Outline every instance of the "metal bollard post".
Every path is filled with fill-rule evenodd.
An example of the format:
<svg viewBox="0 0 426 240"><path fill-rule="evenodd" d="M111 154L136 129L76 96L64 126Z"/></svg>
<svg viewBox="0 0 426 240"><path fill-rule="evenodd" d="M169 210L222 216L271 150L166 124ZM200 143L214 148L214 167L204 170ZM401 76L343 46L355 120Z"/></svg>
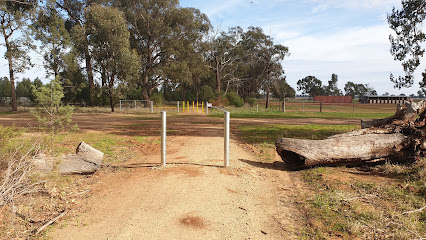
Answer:
<svg viewBox="0 0 426 240"><path fill-rule="evenodd" d="M177 111L179 114L179 101L177 101Z"/></svg>
<svg viewBox="0 0 426 240"><path fill-rule="evenodd" d="M206 114L210 113L209 112L209 106L207 105L209 105L207 101L206 103Z"/></svg>
<svg viewBox="0 0 426 240"><path fill-rule="evenodd" d="M166 166L166 113L167 112L163 111L161 113L162 126L161 131L161 162L162 166Z"/></svg>
<svg viewBox="0 0 426 240"><path fill-rule="evenodd" d="M183 101L183 114L185 111L185 101Z"/></svg>
<svg viewBox="0 0 426 240"><path fill-rule="evenodd" d="M188 100L187 105L187 111L189 114L190 108L190 102Z"/></svg>
<svg viewBox="0 0 426 240"><path fill-rule="evenodd" d="M225 119L224 124L225 128L224 139L224 168L229 167L229 144L230 128L229 130L230 124L230 113L227 111L224 112Z"/></svg>
<svg viewBox="0 0 426 240"><path fill-rule="evenodd" d="M153 112L153 101L150 101L151 105L151 112Z"/></svg>
<svg viewBox="0 0 426 240"><path fill-rule="evenodd" d="M192 112L195 112L194 107L194 101L192 101Z"/></svg>
<svg viewBox="0 0 426 240"><path fill-rule="evenodd" d="M202 110L201 110L203 114L204 112L204 103L203 100L201 106L202 104Z"/></svg>

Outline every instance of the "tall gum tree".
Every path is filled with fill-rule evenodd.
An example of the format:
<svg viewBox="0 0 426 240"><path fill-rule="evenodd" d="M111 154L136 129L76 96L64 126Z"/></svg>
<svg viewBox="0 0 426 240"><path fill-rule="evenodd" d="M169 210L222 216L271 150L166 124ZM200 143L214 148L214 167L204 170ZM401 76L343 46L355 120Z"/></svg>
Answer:
<svg viewBox="0 0 426 240"><path fill-rule="evenodd" d="M221 93L222 89L223 80L230 77L234 73L235 67L237 62L241 60L241 55L237 53L240 46L241 38L243 31L241 27L232 27L234 28L229 28L227 32L223 31L219 33L213 31L209 40L209 47L205 53L208 66L215 74L216 82L216 90L219 97Z"/></svg>
<svg viewBox="0 0 426 240"><path fill-rule="evenodd" d="M11 86L11 105L12 111L17 111L17 104L15 84L15 73L23 72L26 69L31 66L31 62L26 50L25 47L33 47L27 34L23 33L27 30L31 16L37 4L37 0L2 0L0 3L0 30L4 41L4 45L6 48L5 57L8 61L9 75Z"/></svg>
<svg viewBox="0 0 426 240"><path fill-rule="evenodd" d="M181 52L186 46L198 40L200 35L203 35L208 29L208 18L203 14L199 13L198 15L193 11L189 11L185 8L180 8L178 0L121 0L114 3L117 6L125 13L130 30L130 37L131 47L135 49L140 57L139 84L142 88L142 98L146 100L150 99L152 91L161 85L167 78L165 68L177 60Z"/></svg>
<svg viewBox="0 0 426 240"><path fill-rule="evenodd" d="M109 97L110 101L111 111L114 112L115 98L115 90L119 81L124 82L129 81L138 72L138 58L136 53L130 50L129 35L127 24L122 12L116 8L112 7L107 7L95 4L86 9L88 40L93 49L93 57L97 66L101 69L102 75L106 84L104 87Z"/></svg>
<svg viewBox="0 0 426 240"><path fill-rule="evenodd" d="M100 2L104 2L99 0L56 0L56 6L61 10L66 12L68 16L68 20L66 23L67 27L71 30L72 34L73 43L78 52L82 54L84 58L88 84L89 86L89 103L92 107L94 105L95 85L93 71L92 61L92 57L88 40L88 34L85 27L86 21L84 13L85 9L95 3Z"/></svg>
<svg viewBox="0 0 426 240"><path fill-rule="evenodd" d="M49 75L53 74L55 79L58 77L60 72L65 68L64 57L70 46L70 37L69 33L65 27L65 20L57 10L55 7L55 1L47 1L45 5L37 10L37 14L36 21L31 25L35 36L35 39L41 41L41 48L44 53L44 58L46 73Z"/></svg>

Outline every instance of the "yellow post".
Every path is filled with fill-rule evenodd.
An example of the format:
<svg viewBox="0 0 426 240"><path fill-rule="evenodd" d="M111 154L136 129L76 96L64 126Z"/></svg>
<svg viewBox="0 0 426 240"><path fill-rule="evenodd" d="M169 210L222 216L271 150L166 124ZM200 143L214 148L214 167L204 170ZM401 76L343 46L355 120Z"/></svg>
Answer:
<svg viewBox="0 0 426 240"><path fill-rule="evenodd" d="M183 101L183 114L185 111L185 101Z"/></svg>
<svg viewBox="0 0 426 240"><path fill-rule="evenodd" d="M204 102L202 100L202 113L204 113Z"/></svg>
<svg viewBox="0 0 426 240"><path fill-rule="evenodd" d="M197 106L196 110L197 108L197 114L199 111L199 105L198 107L199 104L197 100L196 105L197 103L196 107Z"/></svg>
<svg viewBox="0 0 426 240"><path fill-rule="evenodd" d="M195 112L194 105L194 101L192 101L192 111Z"/></svg>
<svg viewBox="0 0 426 240"><path fill-rule="evenodd" d="M189 114L189 100L187 103L187 111Z"/></svg>

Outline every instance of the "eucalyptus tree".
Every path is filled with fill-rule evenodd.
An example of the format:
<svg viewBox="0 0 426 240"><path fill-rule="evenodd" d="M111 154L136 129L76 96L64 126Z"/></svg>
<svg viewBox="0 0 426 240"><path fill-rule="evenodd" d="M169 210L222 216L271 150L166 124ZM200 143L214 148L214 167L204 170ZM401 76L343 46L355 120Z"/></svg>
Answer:
<svg viewBox="0 0 426 240"><path fill-rule="evenodd" d="M65 27L65 20L61 14L55 7L56 3L52 0L50 0L38 9L36 18L32 26L35 37L35 39L41 41L41 48L44 53L43 56L47 75L53 74L55 79L58 77L60 72L64 70L64 57L70 46L70 37L69 33Z"/></svg>
<svg viewBox="0 0 426 240"><path fill-rule="evenodd" d="M26 48L33 47L30 40L29 35L25 33L28 28L30 19L34 10L37 5L37 0L2 0L0 7L0 29L4 44L2 44L6 49L4 58L5 57L8 62L10 86L11 86L11 103L12 111L17 111L17 106L15 84L15 73L23 72L31 66L31 62Z"/></svg>
<svg viewBox="0 0 426 240"><path fill-rule="evenodd" d="M297 89L298 91L302 91L303 94L309 94L310 98L311 97L318 95L322 95L324 93L324 89L322 87L322 81L317 78L314 76L308 76L304 78L297 81ZM346 85L345 87L345 92L346 90Z"/></svg>
<svg viewBox="0 0 426 240"><path fill-rule="evenodd" d="M330 80L328 81L328 85L326 86L324 86L324 93L327 95L333 96L337 96L342 95L342 93L340 89L339 89L337 85L338 79L338 75L334 73L333 73Z"/></svg>
<svg viewBox="0 0 426 240"><path fill-rule="evenodd" d="M193 9L181 8L177 0L122 0L113 2L117 6L125 13L130 31L130 35L131 47L135 49L140 57L139 84L142 88L142 97L145 99L150 99L151 93L166 80L171 79L166 75L171 72L169 67L184 68L178 71L186 73L179 81L190 81L192 73L188 72L189 64L182 61L182 57L189 47L193 48L195 43L208 31L209 23L207 16Z"/></svg>
<svg viewBox="0 0 426 240"><path fill-rule="evenodd" d="M137 74L138 68L137 68L139 60L137 54L130 49L129 34L128 26L123 13L116 8L103 6L95 4L86 9L88 41L91 47L93 48L92 53L94 59L102 74L102 79L105 84L104 87L105 88L110 100L111 111L114 112L115 99L116 89L119 82L123 84L131 80L132 77Z"/></svg>
<svg viewBox="0 0 426 240"><path fill-rule="evenodd" d="M57 8L63 11L67 14L67 18L65 24L66 28L71 32L72 41L74 46L77 51L84 59L88 85L89 85L89 104L94 105L95 86L93 70L92 61L92 57L90 48L88 40L88 34L86 30L86 21L84 12L86 8L97 2L105 2L100 0L57 0L55 1Z"/></svg>
<svg viewBox="0 0 426 240"><path fill-rule="evenodd" d="M357 96L362 96L366 95L370 93L374 93L374 89L370 88L369 90L368 86L363 85L365 84L358 84L350 81L346 83L344 88L345 92L345 95L352 96L354 99L356 95Z"/></svg>
<svg viewBox="0 0 426 240"><path fill-rule="evenodd" d="M201 88L202 79L208 77L209 68L204 64L203 53L205 46L202 38L206 35L210 27L210 24L206 15L200 12L200 10L192 8L183 8L179 10L179 14L174 15L175 20L174 21L179 23L186 28L184 35L180 36L183 32L175 31L176 39L180 39L167 64L163 68L163 76L172 83L194 88L196 97L196 100L198 100Z"/></svg>
<svg viewBox="0 0 426 240"><path fill-rule="evenodd" d="M286 78L282 76L274 81L273 83L272 92L274 96L280 99L290 98L294 98L296 93L294 89L286 82Z"/></svg>
<svg viewBox="0 0 426 240"><path fill-rule="evenodd" d="M426 17L426 1L422 0L402 0L402 9L400 10L393 9L391 14L388 14L387 18L391 29L395 32L395 35L390 34L389 38L391 45L391 53L394 57L394 59L402 62L403 69L405 73L405 76L400 76L396 78L391 74L390 79L394 84L394 88L411 87L414 81L414 72L420 64L420 60L423 56L425 52L424 43L426 40L426 36L424 32L423 23ZM426 87L426 67L422 74L423 78L419 86L423 89Z"/></svg>
<svg viewBox="0 0 426 240"><path fill-rule="evenodd" d="M216 83L216 91L220 98L222 87L223 79L230 78L234 77L232 75L235 71L235 67L237 62L241 59L241 54L238 54L241 40L241 36L244 30L240 27L232 27L234 28L229 28L227 32L223 31L220 33L215 33L211 34L209 41L209 48L205 50L206 60L209 68L215 73Z"/></svg>
<svg viewBox="0 0 426 240"><path fill-rule="evenodd" d="M266 94L266 108L269 108L269 98L274 82L284 78L284 74L281 63L284 58L289 55L289 51L287 47L279 44L274 44L273 39L264 33L262 28L258 27L249 27L247 31L242 34L242 39L241 44L242 48L241 52L242 60L240 64L243 71L241 76L244 80L242 86L243 98L247 98L250 94L258 92L262 89Z"/></svg>

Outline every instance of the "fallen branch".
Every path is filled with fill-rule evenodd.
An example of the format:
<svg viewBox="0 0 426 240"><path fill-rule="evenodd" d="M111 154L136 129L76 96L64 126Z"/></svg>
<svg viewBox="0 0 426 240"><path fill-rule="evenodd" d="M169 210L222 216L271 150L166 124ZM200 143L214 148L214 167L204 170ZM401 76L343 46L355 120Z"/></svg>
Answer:
<svg viewBox="0 0 426 240"><path fill-rule="evenodd" d="M426 206L423 207L415 210L404 212L400 215L412 214L410 213L420 212L424 210L425 208L426 210Z"/></svg>
<svg viewBox="0 0 426 240"><path fill-rule="evenodd" d="M36 230L37 231L32 231L36 233L34 234L36 235L43 231L43 230L49 226L54 223L61 218L66 214L66 210L63 210L60 214L55 217L47 222Z"/></svg>

